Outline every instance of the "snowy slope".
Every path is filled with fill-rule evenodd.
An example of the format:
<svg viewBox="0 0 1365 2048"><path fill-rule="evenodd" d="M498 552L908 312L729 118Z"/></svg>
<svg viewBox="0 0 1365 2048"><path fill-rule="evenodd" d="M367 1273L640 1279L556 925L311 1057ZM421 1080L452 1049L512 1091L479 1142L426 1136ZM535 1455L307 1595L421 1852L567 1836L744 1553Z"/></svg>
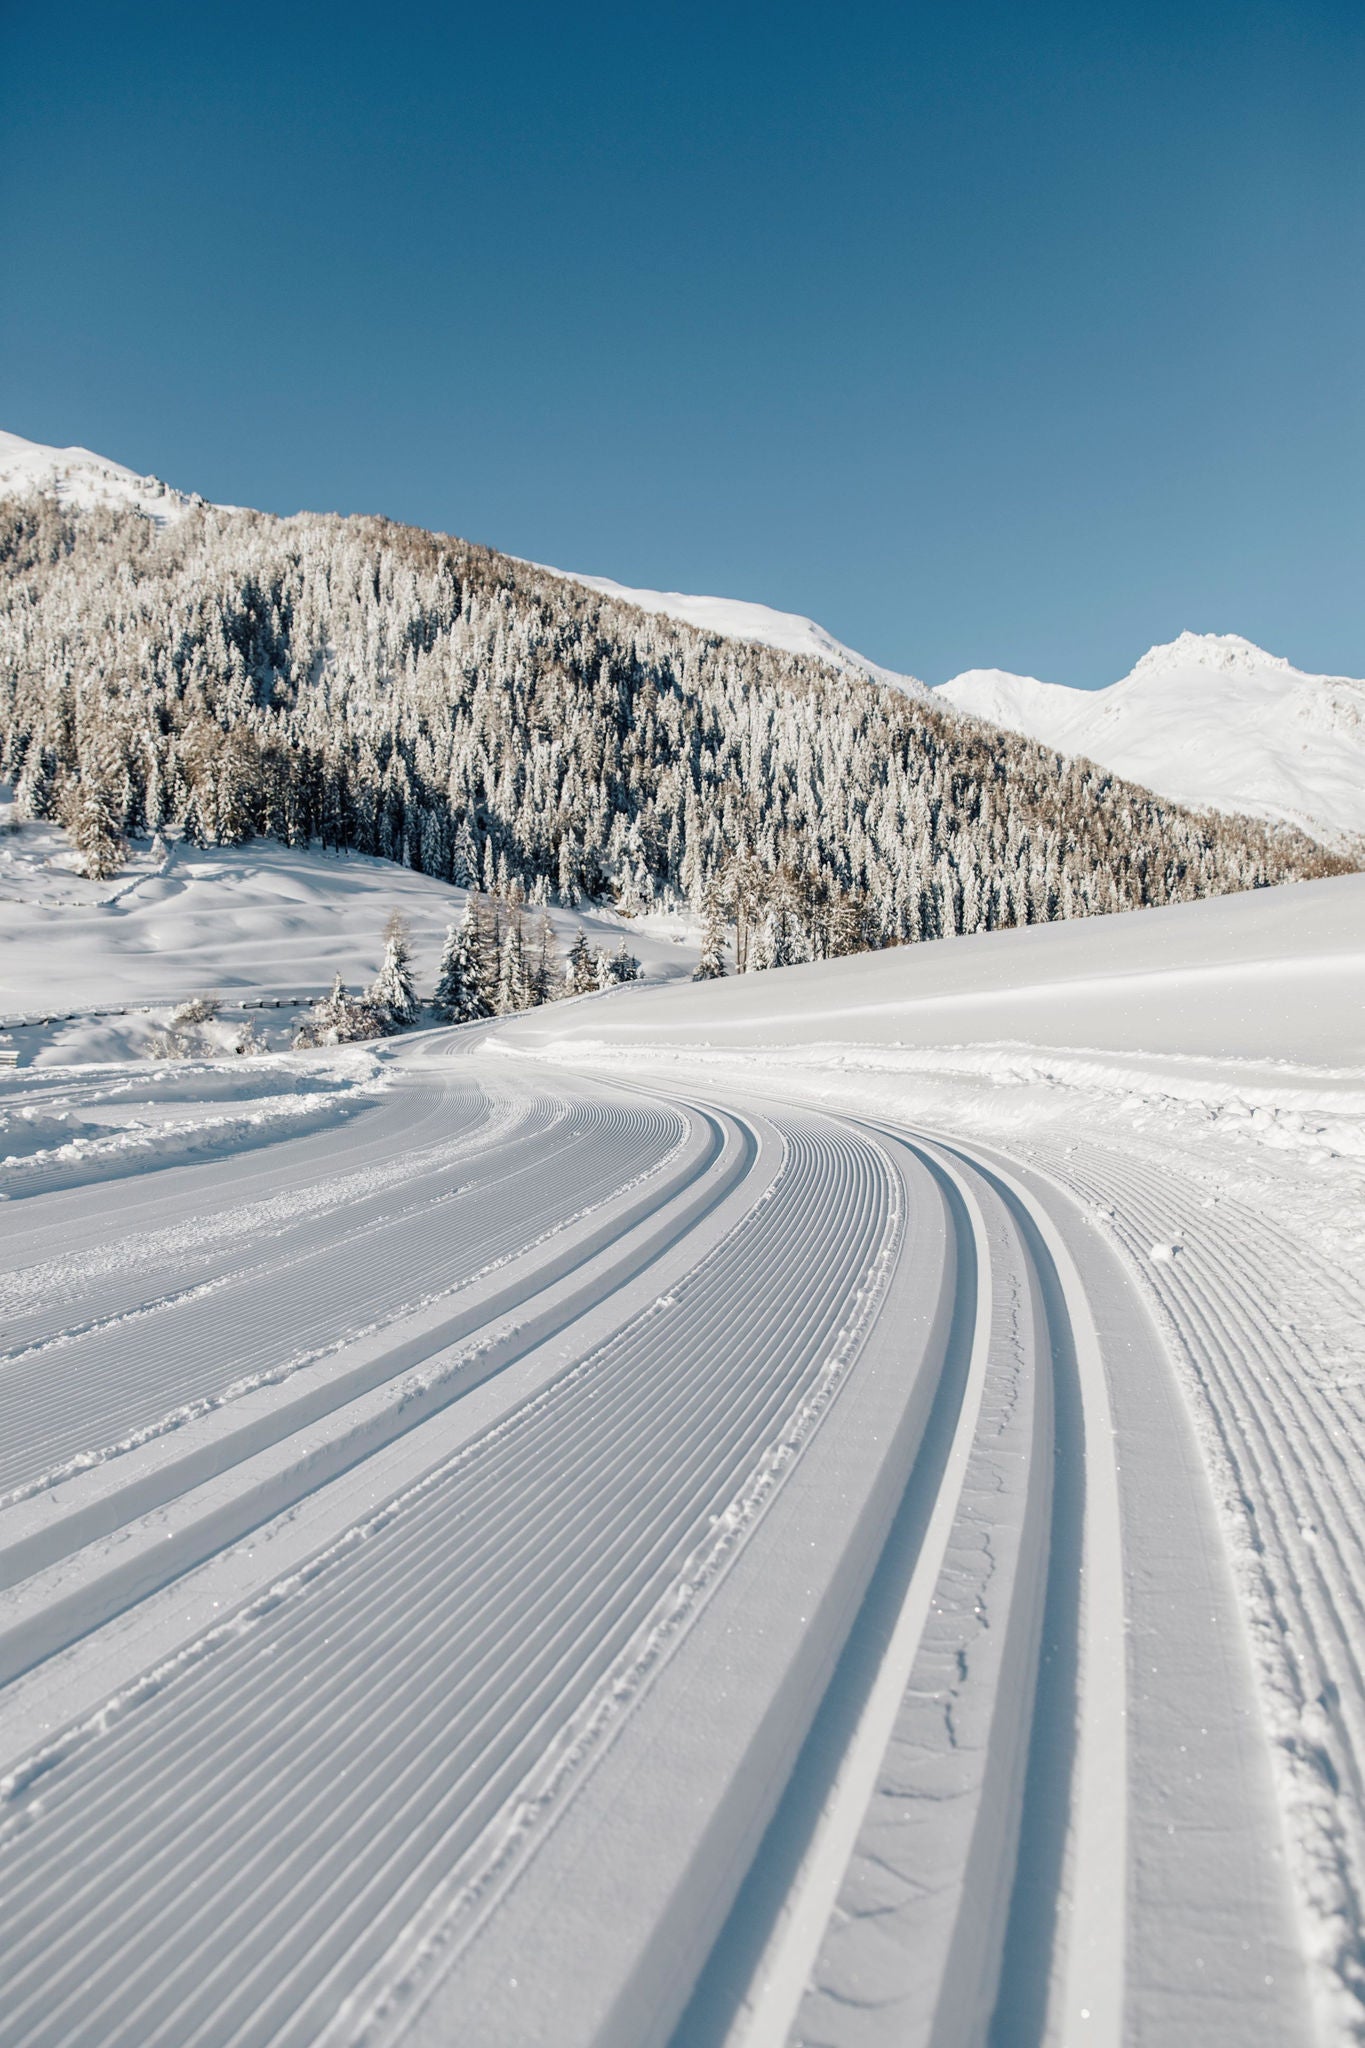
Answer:
<svg viewBox="0 0 1365 2048"><path fill-rule="evenodd" d="M195 494L184 494L151 475L144 476L81 447L54 448L0 430L0 495L24 495L33 490L56 491L61 504L81 511L102 504L128 506L145 513L164 526L204 501Z"/></svg>
<svg viewBox="0 0 1365 2048"><path fill-rule="evenodd" d="M1103 1603L1110 1641L1129 1635L1128 1804L1094 1793L1103 1895L1126 1839L1136 1878L1124 1929L1088 1929L1096 1950L1124 1948L1123 2016L1093 1980L1076 1998L1105 2022L1084 2038L1216 2042L1221 2048L1356 2039L1363 2021L1355 1958L1362 1930L1354 1873L1365 1853L1365 1808L1355 1790L1365 1758L1363 1487L1350 1448L1365 1426L1365 876L1350 876L1209 902L961 940L672 991L641 991L509 1025L501 1041L526 1053L726 1101L750 1090L941 1141L940 1161L977 1162L1037 1202L1033 1221L1091 1306L1086 1345L1103 1358L1118 1474L1096 1470L1086 1423L1086 1492L1114 1481L1128 1594ZM748 1994L768 2022L724 2036L729 2044L817 2040L841 2047L969 2037L974 1987L934 1961L985 1953L954 1917L974 1896L947 1853L962 1800L988 1797L981 1749L1005 1770L1006 1730L992 1723L988 1644L1001 1628L999 1573L1011 1562L1010 1462L984 1456L964 1509L964 1526L899 1707L882 1722L887 1761L864 1772L867 1807L817 1865L790 1911L791 1938L775 1933L758 1956ZM1081 1721L1103 1670L1103 1642L1082 1650ZM990 1248L990 1300L1012 1301L1009 1265ZM1014 1414L1019 1382L1007 1382L989 1436ZM1087 1834L1080 1791L1071 1818L1078 1845ZM1126 1776L1109 1757L1111 1793Z"/></svg>
<svg viewBox="0 0 1365 2048"><path fill-rule="evenodd" d="M409 925L420 990L431 990L444 931L464 913L465 891L380 858L293 848L263 838L238 848L195 849L173 840L164 865L154 861L146 841L134 849L120 875L101 884L84 879L66 834L53 824L15 822L0 785L0 1019L19 1026L12 1034L25 1061L110 1059L135 1050L165 1024L164 1009L198 992L217 990L231 1005L320 994L338 972L351 989L368 984L379 966L386 920L396 909ZM555 908L550 915L564 950L581 929L594 949L615 950L624 940L648 977L687 976L698 958L695 938L682 921L661 916L632 919L589 906L575 911ZM127 1021L87 1014L127 1008Z"/></svg>
<svg viewBox="0 0 1365 2048"><path fill-rule="evenodd" d="M745 641L820 660L839 670L915 696L928 696L926 686L916 678L887 670L850 649L810 618L742 600L631 588L608 579L551 568L551 572L643 610L658 613L718 637Z"/></svg>
<svg viewBox="0 0 1365 2048"><path fill-rule="evenodd" d="M308 1056L192 1069L0 1074L11 1127L92 1126L77 1158L14 1164L0 1261L0 1867L8 1914L0 2048L172 2048L213 2040L425 2048L543 2041L561 2048L917 2048L989 2038L1216 2048L1304 2048L1360 2036L1365 1491L1352 1448L1365 1426L1365 1284L1347 1252L1364 1206L1363 876L579 1004L367 1050L369 1079ZM259 1126L155 1174L110 1149L120 1099L146 1135L160 1089L170 1124L193 1092L232 1091L246 1065L316 1109L292 1137Z"/></svg>
<svg viewBox="0 0 1365 2048"><path fill-rule="evenodd" d="M1365 836L1365 681L1307 674L1235 635L1184 634L1173 642L1152 648L1123 680L1093 693L996 670L972 670L952 679L936 692L962 711L1035 738L1065 754L1086 756L1114 773L1180 803L1288 821L1332 844Z"/></svg>

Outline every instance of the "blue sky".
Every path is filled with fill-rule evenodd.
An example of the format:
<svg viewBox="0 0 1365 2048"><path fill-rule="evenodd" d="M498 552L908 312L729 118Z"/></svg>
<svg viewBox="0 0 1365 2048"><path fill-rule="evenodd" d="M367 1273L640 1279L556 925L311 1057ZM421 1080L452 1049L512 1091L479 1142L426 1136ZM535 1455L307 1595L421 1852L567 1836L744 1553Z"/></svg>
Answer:
<svg viewBox="0 0 1365 2048"><path fill-rule="evenodd" d="M209 496L279 510L377 511L625 582L747 597L809 613L876 660L939 681L965 666L997 665L1086 686L1114 680L1152 642L1191 629L1242 632L1306 667L1365 674L1365 9L1320 1L1122 6L948 0L939 5L437 8L182 3L7 10L1 104L6 241L0 423L39 441L78 442Z"/></svg>

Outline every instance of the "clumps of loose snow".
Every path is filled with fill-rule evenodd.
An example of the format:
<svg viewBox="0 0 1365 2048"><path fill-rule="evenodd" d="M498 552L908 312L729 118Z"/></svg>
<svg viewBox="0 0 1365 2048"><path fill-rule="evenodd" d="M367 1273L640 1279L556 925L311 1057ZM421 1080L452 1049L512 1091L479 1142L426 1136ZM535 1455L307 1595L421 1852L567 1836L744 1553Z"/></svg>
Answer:
<svg viewBox="0 0 1365 2048"><path fill-rule="evenodd" d="M200 1163L225 1154L322 1129L373 1101L386 1078L373 1054L356 1053L330 1061L180 1062L145 1074L122 1067L108 1068L97 1078L62 1084L51 1079L52 1070L0 1076L0 1201L188 1163Z"/></svg>

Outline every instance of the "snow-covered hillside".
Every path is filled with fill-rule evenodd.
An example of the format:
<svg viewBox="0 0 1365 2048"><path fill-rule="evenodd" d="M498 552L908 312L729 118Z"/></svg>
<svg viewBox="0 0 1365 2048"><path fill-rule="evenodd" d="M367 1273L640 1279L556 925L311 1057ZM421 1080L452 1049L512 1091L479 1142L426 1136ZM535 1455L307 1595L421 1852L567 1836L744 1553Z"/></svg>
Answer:
<svg viewBox="0 0 1365 2048"><path fill-rule="evenodd" d="M608 579L532 564L635 607L681 621L721 638L736 639L818 659L841 671L918 696L927 696L926 686L916 678L887 670L842 644L812 619L746 601L630 588ZM188 508L206 502L196 494L186 495L152 476L144 476L81 447L52 448L0 430L0 496L55 489L61 503L80 510L103 503L132 506L164 524L181 517Z"/></svg>
<svg viewBox="0 0 1365 2048"><path fill-rule="evenodd" d="M463 913L467 891L384 859L293 848L262 838L240 847L196 848L172 840L164 863L154 859L146 842L134 849L119 876L101 883L85 880L66 834L57 825L17 821L0 787L0 1018L26 1065L107 1060L143 1050L165 1026L167 1009L202 991L221 993L233 1021L244 1004L253 1013L255 1037L287 1044L297 999L317 997L339 972L351 989L369 984L381 962L385 921L397 910L410 931L420 994L432 990L443 934ZM690 975L699 954L693 931L683 920L661 916L626 919L603 907L549 912L564 950L581 930L594 950L615 951L624 941L648 979ZM282 1018L254 1014L260 1002L286 1004Z"/></svg>
<svg viewBox="0 0 1365 2048"><path fill-rule="evenodd" d="M143 475L79 446L58 448L36 443L0 430L0 496L25 494L33 490L54 491L62 505L81 510L104 504L132 507L164 525L180 518L193 506L205 502L195 494L186 495L153 476Z"/></svg>
<svg viewBox="0 0 1365 2048"><path fill-rule="evenodd" d="M927 687L917 678L886 669L839 642L814 620L749 601L627 587L607 578L553 569L553 573L643 610L672 618L718 637L744 641L818 659L843 672L922 698L928 695Z"/></svg>
<svg viewBox="0 0 1365 2048"><path fill-rule="evenodd" d="M1330 844L1365 838L1365 681L1308 674L1237 636L1183 633L1174 642L1153 647L1121 682L1090 692L993 669L966 671L934 693L962 710L1071 754L1085 756L1113 772L1182 804L1287 821Z"/></svg>

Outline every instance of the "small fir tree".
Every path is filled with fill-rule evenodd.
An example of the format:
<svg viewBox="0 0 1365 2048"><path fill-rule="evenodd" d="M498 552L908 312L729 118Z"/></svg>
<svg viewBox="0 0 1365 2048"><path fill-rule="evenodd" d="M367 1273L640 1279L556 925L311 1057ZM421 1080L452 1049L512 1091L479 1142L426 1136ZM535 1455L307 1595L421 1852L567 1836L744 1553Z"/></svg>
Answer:
<svg viewBox="0 0 1365 2048"><path fill-rule="evenodd" d="M571 995L580 995L595 991L600 985L595 960L584 933L580 928L569 952L566 979L567 992Z"/></svg>
<svg viewBox="0 0 1365 2048"><path fill-rule="evenodd" d="M108 783L91 778L80 787L75 798L71 831L81 855L85 873L90 879L103 880L117 874L127 856L127 844L122 827L122 803Z"/></svg>
<svg viewBox="0 0 1365 2048"><path fill-rule="evenodd" d="M718 890L713 886L708 889L704 900L703 923L700 958L693 979L700 981L726 977L724 926Z"/></svg>
<svg viewBox="0 0 1365 2048"><path fill-rule="evenodd" d="M507 920L503 935L496 1005L498 1015L514 1014L532 1006L530 971L524 924L520 914L514 910Z"/></svg>
<svg viewBox="0 0 1365 2048"><path fill-rule="evenodd" d="M411 949L406 924L399 912L394 911L389 918L385 935L385 955L378 974L368 992L368 1002L385 1020L390 1032L408 1028L415 1022L419 1007L411 966Z"/></svg>
<svg viewBox="0 0 1365 2048"><path fill-rule="evenodd" d="M480 911L475 898L471 892L460 926L451 925L446 934L432 1006L439 1019L452 1024L480 1020L493 1014L485 979L485 948Z"/></svg>

